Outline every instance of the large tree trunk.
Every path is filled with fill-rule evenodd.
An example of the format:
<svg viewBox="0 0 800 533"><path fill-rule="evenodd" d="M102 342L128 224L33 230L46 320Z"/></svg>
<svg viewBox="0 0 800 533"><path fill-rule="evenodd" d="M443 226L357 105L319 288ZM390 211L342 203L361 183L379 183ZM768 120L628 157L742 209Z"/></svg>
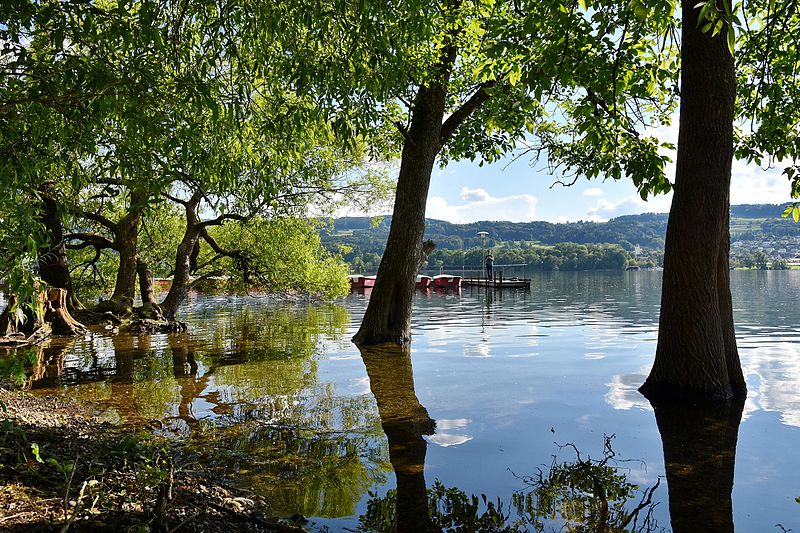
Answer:
<svg viewBox="0 0 800 533"><path fill-rule="evenodd" d="M361 350L370 383L370 388L376 400L383 428L388 440L390 461L395 472L397 487L397 531L407 531L422 532L435 530L430 517L424 471L427 444L423 437L434 433L435 423L416 397L410 355L399 347L388 347L384 349L366 348Z"/></svg>
<svg viewBox="0 0 800 533"><path fill-rule="evenodd" d="M677 164L673 201L669 217L665 247L664 272L658 342L654 365L648 378L640 391L650 398L705 400L722 400L745 391L735 340L728 272L730 179L733 153L733 121L736 83L734 62L725 42L725 29L715 37L698 30L696 2L683 0L681 101Z"/></svg>
<svg viewBox="0 0 800 533"><path fill-rule="evenodd" d="M196 195L185 204L186 228L184 235L176 253L175 267L171 286L167 295L161 304L161 309L166 319L175 320L178 309L187 296L191 287L192 255L202 230L202 226L195 210L200 199L200 195Z"/></svg>
<svg viewBox="0 0 800 533"><path fill-rule="evenodd" d="M74 292L67 258L63 227L57 203L54 197L56 192L52 183L48 183L41 188L42 200L40 219L48 232L48 246L40 249L38 254L39 272L43 281L52 287L64 289L67 291L67 305L70 310L80 310L85 309Z"/></svg>
<svg viewBox="0 0 800 533"><path fill-rule="evenodd" d="M669 505L672 529L675 533L692 532L733 532L734 528L731 493L733 488L736 446L744 402L742 397L719 405L709 405L693 408L666 403L654 405L655 414L663 445L664 457L669 494Z"/></svg>
<svg viewBox="0 0 800 533"><path fill-rule="evenodd" d="M51 325L53 333L57 335L76 336L84 333L88 330L84 325L74 319L70 314L68 308L67 299L68 295L66 289L60 288L51 288L47 294L47 304L44 317L46 322Z"/></svg>
<svg viewBox="0 0 800 533"><path fill-rule="evenodd" d="M433 166L439 150L443 116L446 102L446 88L442 83L429 88L421 88L414 102L413 118L404 144L391 225L386 247L378 271L376 283L360 328L353 340L358 346L392 342L402 345L410 340L411 307L416 276L426 251L423 245L426 203Z"/></svg>
<svg viewBox="0 0 800 533"><path fill-rule="evenodd" d="M130 213L119 222L115 242L115 247L119 255L119 262L114 291L110 300L121 301L128 298L132 304L136 292L137 266L138 260L138 230L140 213Z"/></svg>
<svg viewBox="0 0 800 533"><path fill-rule="evenodd" d="M143 305L148 304L155 304L156 300L153 281L153 276L146 262L141 259L138 259L137 264L137 271L139 282L140 293Z"/></svg>

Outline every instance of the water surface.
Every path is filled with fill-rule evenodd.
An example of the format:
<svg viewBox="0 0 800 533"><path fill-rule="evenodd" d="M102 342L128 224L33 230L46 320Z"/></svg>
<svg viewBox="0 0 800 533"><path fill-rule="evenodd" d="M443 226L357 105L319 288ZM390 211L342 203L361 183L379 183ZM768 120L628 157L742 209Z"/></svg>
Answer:
<svg viewBox="0 0 800 533"><path fill-rule="evenodd" d="M398 514L425 503L424 488L437 484L501 501L513 519L527 516L526 529L558 530L577 507L591 515L598 491L560 491L561 503L534 521L542 494L531 489L539 471L546 477L555 462L576 469L589 459L602 462L607 442L615 455L608 462L622 478L605 480L612 489L629 483L637 486L623 507L630 513L653 486L652 501L636 518L649 520L647 530L680 528L685 518L729 529L731 517L740 532L800 528L800 477L800 349L798 342L800 272L731 272L738 341L749 393L745 404L713 412L655 411L636 390L649 370L655 352L661 273L541 273L534 276L531 291L418 292L414 304L412 355L360 352L349 342L363 314L369 294L354 294L334 304L316 305L247 297L203 297L189 302L182 317L191 325L190 333L133 337L100 330L66 345L50 344L32 387L38 390L90 399L111 419L159 421L160 431L173 438L201 442L210 435L226 446L219 463L269 500L276 514L312 516L313 528L356 528L372 493L380 498L396 491Z"/></svg>

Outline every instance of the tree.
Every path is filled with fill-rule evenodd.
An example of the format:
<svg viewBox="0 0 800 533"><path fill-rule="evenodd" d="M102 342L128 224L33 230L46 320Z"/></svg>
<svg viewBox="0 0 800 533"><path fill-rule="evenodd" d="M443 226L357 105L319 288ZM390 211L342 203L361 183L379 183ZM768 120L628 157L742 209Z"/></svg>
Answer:
<svg viewBox="0 0 800 533"><path fill-rule="evenodd" d="M657 152L658 144L634 131L634 121L617 111L617 105L638 105L640 99L649 113L662 115L671 105L651 98L646 92L647 85L669 79L673 75L665 68L654 70L656 77L643 78L634 68L619 76L618 62L630 60L632 53L641 63L662 62L661 53L641 36L663 24L663 17L652 20L624 4L611 3L608 13L601 9L590 17L576 14L577 2L567 8L559 2L475 2L451 0L437 3L418 47L434 50L421 64L399 65L393 76L411 98L405 101L408 119L398 127L403 138L401 162L391 227L376 281L361 327L352 340L360 346L390 341L403 345L410 340L411 299L416 274L435 244L423 242L427 193L434 162L463 157L495 160L530 132L541 141L536 153L545 154L552 164L569 168L577 166L593 177L604 171L616 178L627 172L643 190L660 191L670 188L661 171L665 161ZM567 102L560 108L567 120L547 119L552 99ZM608 37L616 32L623 34L617 43ZM597 149L611 140L614 150ZM606 124L596 117L609 118ZM618 17L620 10L629 16ZM657 10L669 7L662 3ZM646 49L636 54L637 47Z"/></svg>
<svg viewBox="0 0 800 533"><path fill-rule="evenodd" d="M176 281L166 303L172 315L191 286L188 279L201 242L207 243L219 257L237 257L239 266L247 264L242 250L219 248L207 228L233 221L244 222L255 217L294 215L313 201L317 210L337 201L373 200L382 190L373 174L350 171L363 163L362 144L350 137L335 138L324 108L310 95L299 97L285 88L291 73L286 67L292 59L261 48L250 48L244 39L258 33L251 17L241 17L247 5L206 2L131 2L120 5L71 1L54 4L18 1L1 9L8 22L0 31L4 46L0 60L7 73L0 85L0 110L4 143L3 184L15 193L2 198L12 204L4 211L23 220L34 219L24 239L11 232L2 235L12 249L30 248L30 254L14 254L3 272L19 274L10 278L13 290L37 285L30 255L37 256L45 282L73 291L64 249L95 251L86 261L91 266L112 256L116 263L116 281L109 309L128 310L135 296L137 276L144 303L153 303L150 269L140 249L140 230L144 221L169 200L186 212L186 231L175 261ZM278 20L261 13L257 21L260 28ZM202 221L199 212L213 215Z"/></svg>
<svg viewBox="0 0 800 533"><path fill-rule="evenodd" d="M746 388L736 344L729 284L729 257L730 241L729 224L731 167L733 156L733 126L736 83L734 60L728 45L726 28L713 36L701 29L706 20L693 2L682 1L681 94L680 122L674 195L667 228L659 335L654 366L641 390L648 398L663 395L723 399L745 394Z"/></svg>

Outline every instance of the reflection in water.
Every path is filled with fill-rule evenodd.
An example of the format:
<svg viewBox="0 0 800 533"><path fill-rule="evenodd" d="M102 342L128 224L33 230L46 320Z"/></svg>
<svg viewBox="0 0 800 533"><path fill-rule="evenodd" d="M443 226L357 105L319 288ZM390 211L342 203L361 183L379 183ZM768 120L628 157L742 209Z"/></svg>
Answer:
<svg viewBox="0 0 800 533"><path fill-rule="evenodd" d="M63 357L44 355L33 385L39 392L84 398L128 421L159 421L165 435L223 451L216 463L268 498L281 516L302 513L334 531L357 527L357 517L368 508L368 491L384 494L392 489L391 461L418 466L409 469L409 486L442 482L445 494L485 494L508 501L521 482L509 472L529 473L553 454L553 441L575 443L580 450L595 450L603 432L616 432L615 447L647 463L648 469L629 463L628 481L649 488L664 474L661 435L670 462L669 433L654 423L650 405L637 391L651 365L656 339L660 285L660 273L536 273L530 291L484 292L467 288L459 294L432 291L414 296L414 378L409 361L381 370L368 363L349 341L362 316L368 296L354 293L338 305L286 304L259 298L199 297L185 309L192 330L187 334L126 337L101 330L76 340ZM800 309L800 271L786 272L732 272L732 287L738 338L749 391L738 442L734 503L739 530L762 531L779 522L797 530L796 475L800 462L795 452L800 439ZM436 421L436 435L426 434L428 416L416 410L420 402ZM394 378L417 390L384 392ZM661 504L653 513L661 524L669 523L668 506ZM388 420L418 421L381 426L385 410ZM428 502L431 520L437 521L437 506ZM407 398L392 407L391 395Z"/></svg>
<svg viewBox="0 0 800 533"><path fill-rule="evenodd" d="M675 533L692 532L725 532L734 530L732 503L732 495L737 438L745 400L736 400L723 405L699 407L654 404L656 419L662 440L669 493L669 502L672 528Z"/></svg>
<svg viewBox="0 0 800 533"><path fill-rule="evenodd" d="M543 531L553 523L563 522L569 526L588 527L588 531L615 531L627 528L631 531L644 532L655 531L658 526L652 517L653 495L660 483L642 492L640 503L629 509L631 501L638 496L638 487L629 481L614 463L615 455L611 447L611 438L607 438L603 459L598 461L583 457L573 445L576 456L573 462L553 463L548 474L522 478L529 490L516 493L512 498L516 521L510 507L506 508L500 499L494 502L465 494L456 488L447 488L437 480L431 489L427 489L424 475L427 446L423 435L432 435L437 425L416 397L410 353L397 346L386 345L360 349L369 378L371 390L376 399L383 429L388 440L390 460L396 476L396 489L382 498L373 497L360 521L362 529L379 531L435 531L452 528L467 531Z"/></svg>
<svg viewBox="0 0 800 533"><path fill-rule="evenodd" d="M410 353L397 346L384 345L378 348L363 348L361 352L370 382L370 388L376 400L383 430L388 440L390 460L396 476L396 509L398 531L435 531L429 515L424 470L427 443L422 436L434 434L435 421L430 418L427 411L420 403L415 392Z"/></svg>
<svg viewBox="0 0 800 533"><path fill-rule="evenodd" d="M590 456L585 458L574 444L559 447L570 448L576 458L571 461L557 462L555 455L547 473L539 471L537 475L522 479L531 489L515 493L513 497L514 506L524 524L537 531L548 531L547 524L552 522L566 524L568 531L576 528L581 531L604 532L620 531L643 532L663 531L653 517L653 512L658 503L653 497L660 484L660 480L639 494L637 485L628 480L624 470L618 463L612 445L613 436L606 436L602 460L592 460Z"/></svg>
<svg viewBox="0 0 800 533"><path fill-rule="evenodd" d="M73 395L95 403L109 420L156 421L162 435L186 440L199 451L210 450L207 466L221 468L266 497L275 515L288 516L297 513L317 517L354 516L356 506L373 485L385 483L390 465L373 397L366 394L352 396L338 391L342 384L324 381L318 374L317 356L321 346L338 343L345 336L350 317L342 306L276 305L251 307L201 304L193 310L195 329L189 333L133 335L95 330L90 336L74 341L65 372L55 372L51 379L39 379L33 385L48 392ZM43 376L45 366L40 364L34 378ZM62 388L77 382L77 387Z"/></svg>
<svg viewBox="0 0 800 533"><path fill-rule="evenodd" d="M75 339L70 337L58 337L48 339L42 343L22 348L0 348L0 378L7 379L25 389L29 389L35 384L39 386L56 384L64 372L65 356L75 344Z"/></svg>

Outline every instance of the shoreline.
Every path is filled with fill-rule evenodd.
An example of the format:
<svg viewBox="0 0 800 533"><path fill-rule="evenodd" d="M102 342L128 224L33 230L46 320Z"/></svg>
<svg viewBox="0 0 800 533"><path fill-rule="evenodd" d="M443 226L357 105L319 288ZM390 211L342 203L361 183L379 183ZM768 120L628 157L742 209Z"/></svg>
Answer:
<svg viewBox="0 0 800 533"><path fill-rule="evenodd" d="M201 456L179 442L155 435L150 426L133 424L115 425L100 420L86 404L53 396L41 396L0 386L0 529L7 531L116 531L125 530L173 532L188 531L255 531L302 532L302 516L297 522L270 517L268 503L261 497L241 487L228 475L205 466L198 467Z"/></svg>

